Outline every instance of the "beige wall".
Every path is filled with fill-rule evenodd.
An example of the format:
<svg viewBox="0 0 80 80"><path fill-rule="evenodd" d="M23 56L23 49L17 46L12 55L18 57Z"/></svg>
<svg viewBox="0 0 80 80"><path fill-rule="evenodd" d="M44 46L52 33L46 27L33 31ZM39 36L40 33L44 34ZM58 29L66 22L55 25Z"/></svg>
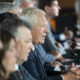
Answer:
<svg viewBox="0 0 80 80"><path fill-rule="evenodd" d="M58 0L60 4L61 7L64 8L74 8L75 0Z"/></svg>

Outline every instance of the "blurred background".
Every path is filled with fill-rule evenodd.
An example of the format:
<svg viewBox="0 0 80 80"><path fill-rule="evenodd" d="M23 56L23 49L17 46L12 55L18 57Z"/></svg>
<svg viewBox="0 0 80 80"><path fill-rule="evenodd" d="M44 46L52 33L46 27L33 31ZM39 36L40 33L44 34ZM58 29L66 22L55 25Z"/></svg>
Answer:
<svg viewBox="0 0 80 80"><path fill-rule="evenodd" d="M67 29L68 27L68 29L73 31L74 35L75 36L79 36L80 38L80 8L78 7L80 7L79 3L80 5L80 0L58 0L61 7L60 14L57 18L56 17L53 21L54 24L53 24L55 27L54 31L55 31L59 33L60 33ZM9 2L13 2L13 0L0 0L0 2L6 2L4 1Z"/></svg>

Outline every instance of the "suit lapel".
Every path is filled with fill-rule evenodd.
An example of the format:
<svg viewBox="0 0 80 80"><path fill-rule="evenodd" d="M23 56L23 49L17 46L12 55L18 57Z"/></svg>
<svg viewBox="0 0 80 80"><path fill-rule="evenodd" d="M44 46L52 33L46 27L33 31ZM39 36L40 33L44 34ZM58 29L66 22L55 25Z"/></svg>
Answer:
<svg viewBox="0 0 80 80"><path fill-rule="evenodd" d="M35 58L36 66L37 69L40 74L40 75L42 79L43 80L47 80L46 72L45 71L44 67L40 58L40 55L38 54L40 54L38 50L37 49L36 47L35 50L36 51L32 51Z"/></svg>

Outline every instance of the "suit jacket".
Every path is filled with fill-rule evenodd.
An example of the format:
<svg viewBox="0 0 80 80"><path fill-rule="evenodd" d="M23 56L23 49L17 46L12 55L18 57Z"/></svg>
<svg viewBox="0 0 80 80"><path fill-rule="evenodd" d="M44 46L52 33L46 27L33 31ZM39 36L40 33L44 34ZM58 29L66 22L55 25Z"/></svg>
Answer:
<svg viewBox="0 0 80 80"><path fill-rule="evenodd" d="M35 46L36 48L36 50L37 48L40 54L43 65L45 63L47 63L55 61L55 57L49 53L46 53L46 52L42 46L42 45L41 46L40 44Z"/></svg>
<svg viewBox="0 0 80 80"><path fill-rule="evenodd" d="M29 72L32 76L38 80L47 80L47 77L42 63L39 57L37 57L36 51L33 51L33 49L30 53L28 60L28 61L23 64L23 65Z"/></svg>
<svg viewBox="0 0 80 80"><path fill-rule="evenodd" d="M54 56L49 53L46 53L46 52L42 46L42 45L39 44L34 47L39 51L37 52L39 52L42 64L44 64L44 68L48 76L58 75L62 73L60 72L55 70L56 67L50 66L52 65L46 64L54 61L55 61L55 58L53 57Z"/></svg>
<svg viewBox="0 0 80 80"><path fill-rule="evenodd" d="M44 62L42 62L41 56L39 51L35 46L35 51L31 51L30 54L28 61L23 64L24 67L28 70L31 75L32 73L32 76L38 80L48 80L47 76L46 71L47 70L47 71L50 70L54 71L54 67L53 69L52 67L48 65L47 68L49 69L46 69L45 71ZM54 80L54 78L52 79ZM57 80L56 78L55 80ZM40 49L40 48L39 47L39 49Z"/></svg>
<svg viewBox="0 0 80 80"><path fill-rule="evenodd" d="M11 74L9 80L35 80L37 80L33 78L25 68L21 65L20 64L19 69L21 72L21 76L18 74L18 71L16 71L12 73ZM19 78L22 77L24 78L21 79Z"/></svg>

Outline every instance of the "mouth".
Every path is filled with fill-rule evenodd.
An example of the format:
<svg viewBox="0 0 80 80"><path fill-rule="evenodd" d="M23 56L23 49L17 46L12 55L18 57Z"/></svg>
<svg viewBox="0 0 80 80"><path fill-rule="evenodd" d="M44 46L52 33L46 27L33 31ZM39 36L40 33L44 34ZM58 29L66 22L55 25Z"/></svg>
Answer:
<svg viewBox="0 0 80 80"><path fill-rule="evenodd" d="M44 40L46 36L42 36L43 38Z"/></svg>
<svg viewBox="0 0 80 80"><path fill-rule="evenodd" d="M29 55L30 53L30 51L27 51L29 52L25 53Z"/></svg>

